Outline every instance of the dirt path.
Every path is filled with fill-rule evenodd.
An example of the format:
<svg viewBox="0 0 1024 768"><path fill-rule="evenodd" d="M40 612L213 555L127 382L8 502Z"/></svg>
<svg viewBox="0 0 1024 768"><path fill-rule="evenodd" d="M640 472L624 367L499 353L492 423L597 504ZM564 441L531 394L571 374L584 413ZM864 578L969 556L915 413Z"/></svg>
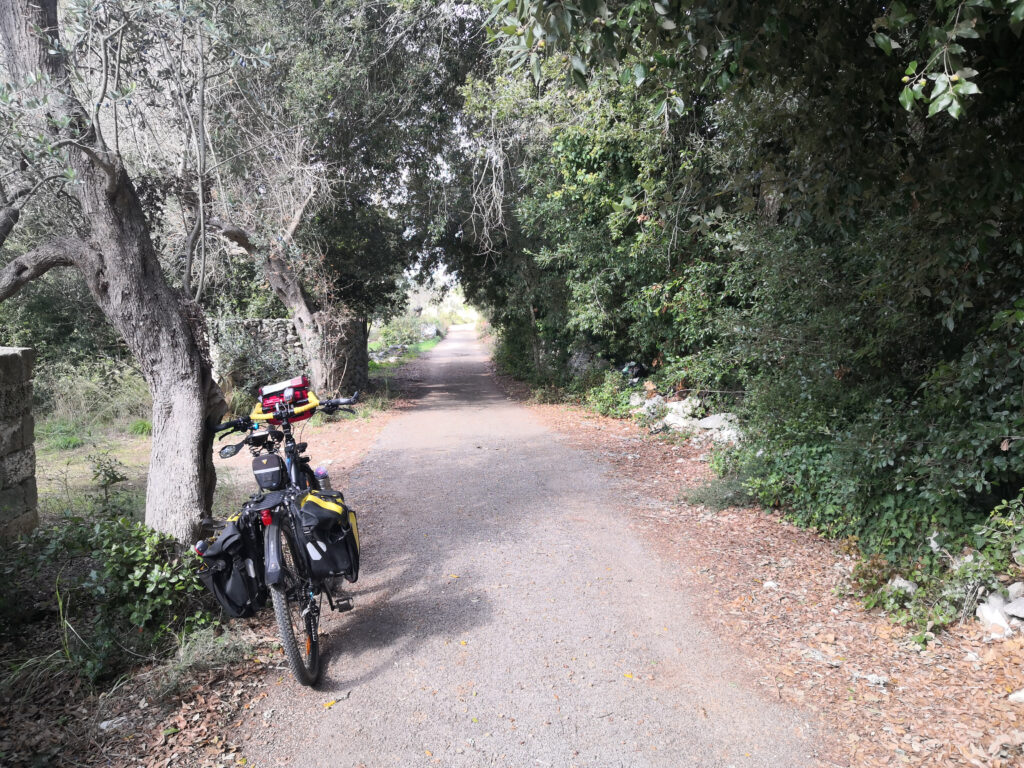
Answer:
<svg viewBox="0 0 1024 768"><path fill-rule="evenodd" d="M606 466L558 438L525 408L508 400L488 373L486 355L469 328L458 328L420 364L421 378L411 391L417 406L393 418L347 484L347 498L359 511L364 563L352 614L324 617L330 658L322 686L311 691L276 672L268 691L229 738L240 743L249 766L352 766L795 766L814 765L818 740L806 714L764 697L753 684L757 671L701 625L678 580L681 572L661 558L627 523L627 509L637 501L605 475Z"/></svg>

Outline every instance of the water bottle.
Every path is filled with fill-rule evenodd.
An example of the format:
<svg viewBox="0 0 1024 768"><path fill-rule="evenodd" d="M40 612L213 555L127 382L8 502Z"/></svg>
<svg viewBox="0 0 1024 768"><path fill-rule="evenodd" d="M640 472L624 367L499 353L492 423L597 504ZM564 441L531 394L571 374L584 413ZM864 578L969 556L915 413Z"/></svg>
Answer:
<svg viewBox="0 0 1024 768"><path fill-rule="evenodd" d="M209 542L204 539L198 541L195 545L194 550L198 555L203 556L207 550L209 546Z"/></svg>
<svg viewBox="0 0 1024 768"><path fill-rule="evenodd" d="M325 466L320 466L316 468L314 473L320 486L320 490L328 491L332 490L331 483L328 471Z"/></svg>

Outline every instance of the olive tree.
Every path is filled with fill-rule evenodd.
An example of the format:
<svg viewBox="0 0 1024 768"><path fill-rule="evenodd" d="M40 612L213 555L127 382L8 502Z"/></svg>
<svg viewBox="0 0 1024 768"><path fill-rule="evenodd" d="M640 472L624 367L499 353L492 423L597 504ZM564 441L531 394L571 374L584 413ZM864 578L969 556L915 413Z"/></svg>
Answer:
<svg viewBox="0 0 1024 768"><path fill-rule="evenodd" d="M8 299L30 281L59 266L78 270L97 304L130 350L153 395L153 437L145 522L184 541L193 535L195 524L210 505L215 484L209 427L224 411L222 395L213 380L205 346L202 315L195 303L167 283L153 242L151 228L119 140L122 127L114 105L129 98L133 85L124 79L126 42L148 4L104 3L90 7L73 7L62 18L56 0L0 0L0 38L4 79L0 89L0 195L0 300Z"/></svg>

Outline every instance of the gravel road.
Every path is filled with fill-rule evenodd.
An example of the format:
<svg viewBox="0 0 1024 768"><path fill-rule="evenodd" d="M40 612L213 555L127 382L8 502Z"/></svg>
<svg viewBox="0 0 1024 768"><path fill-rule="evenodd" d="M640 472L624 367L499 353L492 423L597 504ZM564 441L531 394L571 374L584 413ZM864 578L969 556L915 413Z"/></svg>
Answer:
<svg viewBox="0 0 1024 768"><path fill-rule="evenodd" d="M488 373L486 354L470 327L458 327L420 363L422 378L411 392L417 406L390 421L347 485L346 498L360 513L363 562L353 613L325 615L329 665L319 689L305 689L281 671L271 677L267 695L228 739L241 742L250 765L385 768L393 766L611 767L616 766L812 766L817 743L809 714L786 708L750 683L756 673L696 620L673 563L662 562L628 523L631 498L606 474L607 468L564 443L504 394Z"/></svg>

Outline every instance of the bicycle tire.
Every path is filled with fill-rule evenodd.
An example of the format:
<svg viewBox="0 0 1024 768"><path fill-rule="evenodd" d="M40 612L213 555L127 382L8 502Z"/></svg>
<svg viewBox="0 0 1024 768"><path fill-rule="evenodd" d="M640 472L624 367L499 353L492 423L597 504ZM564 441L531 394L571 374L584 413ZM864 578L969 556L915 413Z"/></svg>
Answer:
<svg viewBox="0 0 1024 768"><path fill-rule="evenodd" d="M296 565L295 548L292 536L287 534L282 526L278 534L281 538L282 581L271 589L274 612L285 656L296 679L304 685L313 686L319 681L322 671L318 632L313 613L308 611L304 613L304 601L308 603L309 598L305 594L306 584Z"/></svg>
<svg viewBox="0 0 1024 768"><path fill-rule="evenodd" d="M302 475L306 480L305 490L322 490L318 479L315 475L314 471L307 466L309 465L304 465L302 468Z"/></svg>

